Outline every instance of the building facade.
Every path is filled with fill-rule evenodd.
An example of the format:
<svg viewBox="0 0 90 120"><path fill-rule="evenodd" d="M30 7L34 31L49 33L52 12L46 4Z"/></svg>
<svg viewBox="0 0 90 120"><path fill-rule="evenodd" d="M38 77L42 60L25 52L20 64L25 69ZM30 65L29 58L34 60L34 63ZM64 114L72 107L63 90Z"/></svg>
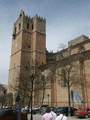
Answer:
<svg viewBox="0 0 90 120"><path fill-rule="evenodd" d="M87 36L83 35L69 42L68 41L68 46L67 48L55 53L49 53L46 49L46 20L36 15L35 17L30 17L26 16L24 12L22 10L19 16L14 25L13 31L12 46L11 53L11 57L9 73L9 87L10 91L14 94L14 104L15 102L16 95L18 92L21 96L21 100L23 104L24 105L28 105L30 95L31 87L31 74L34 70L34 83L33 88L34 86L33 99L33 106L37 105L38 106L42 105L57 106L78 106L76 107L85 106L90 106L90 78L89 80L90 74L90 44L90 40ZM34 69L33 71L33 67L34 65Z"/></svg>
<svg viewBox="0 0 90 120"><path fill-rule="evenodd" d="M51 75L51 79L50 77L51 85L51 91L48 92L46 96L49 94L49 96L52 96L49 99L50 102L49 103L50 106L74 106L78 107L83 106L87 107L88 105L90 108L90 93L89 95L90 89L90 78L89 80L90 72L89 74L90 70L90 40L87 36L83 35L79 37L69 42L68 41L68 46L67 48L60 51L56 53L52 53L47 62L48 66L48 67L47 71L49 68ZM48 97L47 100L48 102Z"/></svg>

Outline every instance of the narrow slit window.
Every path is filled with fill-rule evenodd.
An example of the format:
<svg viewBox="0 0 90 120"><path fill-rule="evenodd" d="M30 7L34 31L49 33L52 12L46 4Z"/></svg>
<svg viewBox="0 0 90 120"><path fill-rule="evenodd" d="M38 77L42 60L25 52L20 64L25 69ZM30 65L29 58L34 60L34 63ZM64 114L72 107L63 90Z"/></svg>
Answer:
<svg viewBox="0 0 90 120"><path fill-rule="evenodd" d="M33 23L32 25L32 31L34 28Z"/></svg>
<svg viewBox="0 0 90 120"><path fill-rule="evenodd" d="M19 22L19 31L21 28L21 24Z"/></svg>
<svg viewBox="0 0 90 120"><path fill-rule="evenodd" d="M27 23L27 29L29 29L29 23Z"/></svg>

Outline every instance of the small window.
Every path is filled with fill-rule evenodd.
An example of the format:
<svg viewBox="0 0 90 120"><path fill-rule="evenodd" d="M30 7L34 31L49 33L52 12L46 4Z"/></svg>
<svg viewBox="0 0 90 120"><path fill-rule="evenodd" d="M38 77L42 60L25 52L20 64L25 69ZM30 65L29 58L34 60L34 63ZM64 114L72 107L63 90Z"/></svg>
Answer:
<svg viewBox="0 0 90 120"><path fill-rule="evenodd" d="M32 31L34 27L33 28L33 23L32 26Z"/></svg>
<svg viewBox="0 0 90 120"><path fill-rule="evenodd" d="M21 28L21 24L19 22L19 31Z"/></svg>
<svg viewBox="0 0 90 120"><path fill-rule="evenodd" d="M16 30L17 28L15 26L13 34L13 39L17 38L16 37Z"/></svg>
<svg viewBox="0 0 90 120"><path fill-rule="evenodd" d="M22 17L22 13L20 13L20 17Z"/></svg>
<svg viewBox="0 0 90 120"><path fill-rule="evenodd" d="M13 34L13 38L15 41L16 36L14 32Z"/></svg>
<svg viewBox="0 0 90 120"><path fill-rule="evenodd" d="M29 29L29 23L27 23L27 29Z"/></svg>
<svg viewBox="0 0 90 120"><path fill-rule="evenodd" d="M31 48L30 44L29 46L28 44L28 48Z"/></svg>
<svg viewBox="0 0 90 120"><path fill-rule="evenodd" d="M25 64L25 69L28 70L28 66L26 65Z"/></svg>
<svg viewBox="0 0 90 120"><path fill-rule="evenodd" d="M69 91L71 92L71 98L73 102L74 99L74 91L73 90Z"/></svg>
<svg viewBox="0 0 90 120"><path fill-rule="evenodd" d="M16 35L17 28L15 26L15 33Z"/></svg>

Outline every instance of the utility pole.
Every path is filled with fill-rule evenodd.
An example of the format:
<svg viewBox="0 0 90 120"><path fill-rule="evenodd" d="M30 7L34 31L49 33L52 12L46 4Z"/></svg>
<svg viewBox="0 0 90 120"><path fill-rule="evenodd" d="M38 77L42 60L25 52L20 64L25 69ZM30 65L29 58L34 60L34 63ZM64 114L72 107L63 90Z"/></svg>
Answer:
<svg viewBox="0 0 90 120"><path fill-rule="evenodd" d="M33 89L35 88L33 88L35 76L35 65L34 65L29 68L31 68L30 81L31 85L30 83L31 87L30 96L29 100L28 109L29 112L29 106L31 108L31 112L30 110L31 114L30 120L33 120Z"/></svg>
<svg viewBox="0 0 90 120"><path fill-rule="evenodd" d="M30 104L31 107L31 120L33 120L33 108L32 110L33 102L33 87L34 77L35 77L33 73L31 76L31 94L30 99L31 97L31 103L30 101L31 105Z"/></svg>
<svg viewBox="0 0 90 120"><path fill-rule="evenodd" d="M16 99L16 106L17 116L17 120L21 120L21 112L20 103L20 99L21 101L19 94L17 94Z"/></svg>
<svg viewBox="0 0 90 120"><path fill-rule="evenodd" d="M48 101L48 107L49 105L49 99L50 95L48 94L47 93Z"/></svg>
<svg viewBox="0 0 90 120"><path fill-rule="evenodd" d="M68 116L71 116L71 112L70 114L71 110L71 105L70 92L70 84L69 75L69 71L68 74L68 78L67 82L68 94L68 106L69 104L68 109Z"/></svg>

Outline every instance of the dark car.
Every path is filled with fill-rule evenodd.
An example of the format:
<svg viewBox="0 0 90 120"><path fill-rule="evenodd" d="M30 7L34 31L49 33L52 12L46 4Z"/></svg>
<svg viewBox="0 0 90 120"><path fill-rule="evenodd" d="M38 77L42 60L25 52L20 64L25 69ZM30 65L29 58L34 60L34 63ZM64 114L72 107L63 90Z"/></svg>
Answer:
<svg viewBox="0 0 90 120"><path fill-rule="evenodd" d="M14 110L10 109L0 109L0 120L16 120L16 114Z"/></svg>
<svg viewBox="0 0 90 120"><path fill-rule="evenodd" d="M42 105L40 108L40 114L44 115L43 114L45 113L48 106L49 105Z"/></svg>
<svg viewBox="0 0 90 120"><path fill-rule="evenodd" d="M89 119L90 117L90 108L87 108L88 114Z"/></svg>
<svg viewBox="0 0 90 120"><path fill-rule="evenodd" d="M40 114L40 108L33 108L32 110L33 114Z"/></svg>
<svg viewBox="0 0 90 120"><path fill-rule="evenodd" d="M66 115L67 117L69 112L67 111L69 111L69 107L57 107L59 108L55 108L54 111L57 115L61 114L62 113ZM76 109L72 107L70 107L70 115L73 116L75 112Z"/></svg>
<svg viewBox="0 0 90 120"><path fill-rule="evenodd" d="M18 114L19 113L15 110L11 109L0 109L0 120L17 120ZM25 113L21 113L20 111L21 119L22 120L27 120L27 114Z"/></svg>

